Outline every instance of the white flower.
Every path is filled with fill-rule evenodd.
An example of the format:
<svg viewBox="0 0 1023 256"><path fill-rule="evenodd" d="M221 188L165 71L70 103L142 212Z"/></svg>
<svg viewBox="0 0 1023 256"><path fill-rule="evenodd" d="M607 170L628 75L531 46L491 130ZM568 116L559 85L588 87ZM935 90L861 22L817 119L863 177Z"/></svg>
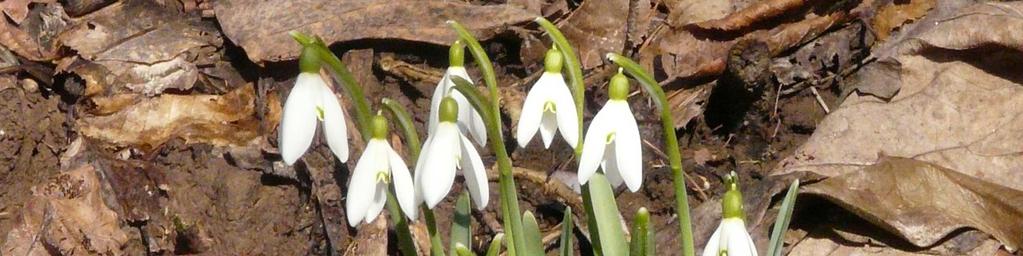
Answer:
<svg viewBox="0 0 1023 256"><path fill-rule="evenodd" d="M724 218L720 224L708 241L702 255L705 256L719 256L722 251L726 251L728 256L757 256L757 251L755 245L746 230L744 222L741 218Z"/></svg>
<svg viewBox="0 0 1023 256"><path fill-rule="evenodd" d="M457 123L462 132L470 134L477 143L481 145L486 145L487 135L485 124L481 116L461 93L452 89L455 85L451 77L456 76L460 77L471 83L472 81L463 66L449 66L438 84L432 96L428 130L428 134L433 134L438 126L438 111L441 102L449 93L458 105L459 110Z"/></svg>
<svg viewBox="0 0 1023 256"><path fill-rule="evenodd" d="M439 107L439 122L434 132L430 133L423 147L415 168L415 206L425 201L430 209L436 206L447 194L453 185L456 169L462 169L466 184L475 205L480 210L488 204L489 190L485 167L478 153L467 137L460 130L455 123L458 115L458 105L452 97L445 97Z"/></svg>
<svg viewBox="0 0 1023 256"><path fill-rule="evenodd" d="M545 148L549 148L555 133L560 129L562 137L575 149L579 138L579 128L576 105L560 71L562 58L560 53L555 49L551 49L545 58L545 71L530 90L525 99L518 124L516 137L520 147L525 147L539 129Z"/></svg>
<svg viewBox="0 0 1023 256"><path fill-rule="evenodd" d="M723 252L730 256L757 256L757 249L746 228L743 218L743 201L737 185L737 177L733 172L730 176L726 177L725 185L728 189L722 199L722 211L723 219L719 226L711 236L706 245L703 252L702 256L720 256Z"/></svg>
<svg viewBox="0 0 1023 256"><path fill-rule="evenodd" d="M413 184L406 164L385 139L374 137L369 141L352 174L346 201L346 212L349 225L354 227L363 222L369 223L376 219L386 203L388 184L393 181L395 190L395 196L401 208L407 215L412 216L415 212Z"/></svg>
<svg viewBox="0 0 1023 256"><path fill-rule="evenodd" d="M328 145L334 154L343 162L348 161L348 137L346 123L342 108L338 99L318 73L319 68L317 65L314 71L305 70L299 74L293 87L284 105L279 132L279 148L283 159L288 165L292 165L297 159L303 155L310 145L315 135L317 120L322 120L324 132Z"/></svg>
<svg viewBox="0 0 1023 256"><path fill-rule="evenodd" d="M577 177L580 184L585 184L599 166L607 176L609 182L616 187L624 182L632 192L638 191L642 183L642 150L639 132L636 121L626 100L629 90L627 78L620 73L611 78L609 89L610 99L594 117L586 134Z"/></svg>

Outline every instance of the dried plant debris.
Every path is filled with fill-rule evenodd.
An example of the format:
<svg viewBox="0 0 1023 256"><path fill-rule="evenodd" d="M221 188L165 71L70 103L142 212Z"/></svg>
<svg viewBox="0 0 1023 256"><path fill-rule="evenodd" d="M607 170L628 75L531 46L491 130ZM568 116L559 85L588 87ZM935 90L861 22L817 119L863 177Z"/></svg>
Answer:
<svg viewBox="0 0 1023 256"><path fill-rule="evenodd" d="M52 60L59 57L61 47L58 37L68 25L69 19L59 4L35 4L26 17L20 24L14 23L6 18L0 19L0 44L22 57L29 60L38 61Z"/></svg>
<svg viewBox="0 0 1023 256"><path fill-rule="evenodd" d="M892 31L907 23L915 21L927 14L936 4L936 0L910 0L903 2L893 2L880 8L873 17L871 26L876 35L879 40L883 40L887 39Z"/></svg>
<svg viewBox="0 0 1023 256"><path fill-rule="evenodd" d="M21 210L18 224L8 235L2 251L5 255L48 255L55 252L62 255L120 255L129 239L129 233L121 227L119 216L105 204L102 192L102 184L94 167L86 165L53 177L47 185L34 188L32 193L35 199L29 201L25 208Z"/></svg>
<svg viewBox="0 0 1023 256"><path fill-rule="evenodd" d="M995 184L949 169L923 161L905 158L883 157L876 164L805 187L805 193L816 194L837 202L867 220L887 230L900 235L917 247L931 247L958 229L965 228L977 229L991 235L1004 244L1009 251L1015 251L1023 241L1023 208L1019 203L1023 198L1023 191Z"/></svg>
<svg viewBox="0 0 1023 256"><path fill-rule="evenodd" d="M77 51L81 57L69 62L67 69L83 77L86 82L87 92L105 91L109 94L125 92L141 93L151 97L168 89L185 90L191 89L201 75L196 65L212 65L211 56L221 45L219 34L212 24L201 21L199 17L181 14L175 10L148 0L134 0L117 3L81 18L61 37L65 45Z"/></svg>
<svg viewBox="0 0 1023 256"><path fill-rule="evenodd" d="M98 109L104 110L102 115L88 115L78 120L78 126L82 135L104 142L116 147L134 146L147 151L158 147L171 138L182 138L188 143L205 143L217 146L246 145L261 135L253 104L255 90L250 86L245 86L224 95L173 95L167 94L157 97L138 100L130 97L122 97L115 99L104 97L102 101L95 101Z"/></svg>
<svg viewBox="0 0 1023 256"><path fill-rule="evenodd" d="M37 3L55 3L55 0L7 0L0 3L0 9L6 14L8 18L16 24L19 24L27 18L30 4Z"/></svg>
<svg viewBox="0 0 1023 256"><path fill-rule="evenodd" d="M627 32L627 21L630 10L630 0L613 0L609 1L585 1L559 26L565 36L577 49L577 54L584 69L592 68L602 63L604 55L609 52L621 53L624 48Z"/></svg>
<svg viewBox="0 0 1023 256"><path fill-rule="evenodd" d="M458 1L378 0L301 0L297 1L287 0L264 1L248 0L230 0L215 2L215 12L226 36L243 48L250 59L255 62L287 60L297 57L299 46L287 33L293 30L321 36L327 43L342 42L364 39L397 39L446 45L458 38L445 22L449 20L456 20L463 24L481 40L490 38L510 25L532 21L536 14L508 5L493 5L481 6Z"/></svg>
<svg viewBox="0 0 1023 256"><path fill-rule="evenodd" d="M736 31L746 29L759 22L765 20L781 15L788 11L801 7L808 1L804 0L767 0L757 2L739 11L730 14L723 18L701 22L695 25L704 29L727 31Z"/></svg>

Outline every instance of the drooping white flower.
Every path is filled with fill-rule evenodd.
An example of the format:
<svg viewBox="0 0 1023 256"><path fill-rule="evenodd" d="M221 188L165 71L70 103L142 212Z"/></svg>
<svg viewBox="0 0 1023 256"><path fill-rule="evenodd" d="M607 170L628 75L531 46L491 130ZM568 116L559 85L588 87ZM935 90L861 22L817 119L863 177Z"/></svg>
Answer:
<svg viewBox="0 0 1023 256"><path fill-rule="evenodd" d="M488 204L489 190L485 167L478 153L469 140L456 125L459 107L453 97L445 97L440 104L439 122L434 132L429 134L417 161L415 169L415 206L425 201L428 207L432 208L442 201L453 185L456 169L462 169L466 184L474 205L480 210Z"/></svg>
<svg viewBox="0 0 1023 256"><path fill-rule="evenodd" d="M585 184L596 171L599 166L606 175L610 183L616 187L624 182L632 193L638 191L642 183L642 150L638 126L626 99L629 92L629 84L627 78L619 71L610 81L609 90L610 99L594 117L585 136L584 143L577 176L580 184Z"/></svg>
<svg viewBox="0 0 1023 256"><path fill-rule="evenodd" d="M575 148L579 138L579 125L576 113L577 108L570 91L561 73L562 61L562 54L556 49L550 49L545 56L545 71L530 90L525 99L518 124L516 137L520 147L525 147L539 129L545 148L549 148L556 132L560 130L562 136L568 144Z"/></svg>
<svg viewBox="0 0 1023 256"><path fill-rule="evenodd" d="M377 114L372 121L372 137L367 144L352 174L346 201L346 212L349 225L356 228L361 222L369 223L375 220L385 205L387 198L387 191L389 183L394 182L395 196L401 209L409 216L414 216L416 210L412 180L407 166L400 156L396 153L386 139L388 133L387 122L383 116Z"/></svg>
<svg viewBox="0 0 1023 256"><path fill-rule="evenodd" d="M737 178L733 173L726 181L727 191L722 199L723 217L719 226L711 236L706 245L703 252L702 256L717 256L721 255L736 256L758 256L756 247L747 230L743 219L743 205L741 194L736 183Z"/></svg>
<svg viewBox="0 0 1023 256"><path fill-rule="evenodd" d="M481 145L486 145L487 139L486 127L480 114L474 109L466 98L459 92L451 89L455 86L452 77L460 77L471 83L473 81L469 76L463 64L464 54L464 47L461 41L456 41L450 48L449 58L450 64L436 88L431 99L431 108L428 121L429 122L428 133L433 134L437 127L439 122L438 111L442 100L450 94L457 104L459 109L457 126L466 134L470 134L477 143Z"/></svg>
<svg viewBox="0 0 1023 256"><path fill-rule="evenodd" d="M315 135L317 120L322 120L324 132L328 145L335 156L343 162L348 161L348 137L346 123L342 108L338 98L322 78L319 73L320 67L319 61L314 50L306 48L300 56L300 73L284 105L279 132L279 149L285 163L291 165L304 154L310 145Z"/></svg>

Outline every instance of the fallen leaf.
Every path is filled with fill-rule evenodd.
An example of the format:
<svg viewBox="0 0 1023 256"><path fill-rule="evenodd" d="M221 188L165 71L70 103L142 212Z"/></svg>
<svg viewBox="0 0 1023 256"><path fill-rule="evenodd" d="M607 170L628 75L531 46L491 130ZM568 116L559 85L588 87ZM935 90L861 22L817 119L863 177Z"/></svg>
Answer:
<svg viewBox="0 0 1023 256"><path fill-rule="evenodd" d="M798 22L784 25L777 28L765 31L757 31L763 33L755 33L751 35L760 38L764 38L767 44L772 56L777 56L791 48L804 44L809 41L815 39L829 29L837 25L842 24L849 20L850 16L841 10L827 15L810 17Z"/></svg>
<svg viewBox="0 0 1023 256"><path fill-rule="evenodd" d="M830 32L800 47L793 53L783 57L775 58L770 69L777 80L783 85L790 85L803 81L818 81L833 78L837 73L854 67L869 54L869 49L873 41L867 27L859 23L854 22L836 31ZM890 94L894 95L894 91Z"/></svg>
<svg viewBox="0 0 1023 256"><path fill-rule="evenodd" d="M55 3L55 0L6 0L0 3L0 7L7 16L16 24L20 24L28 16L29 8L30 4L37 3Z"/></svg>
<svg viewBox="0 0 1023 256"><path fill-rule="evenodd" d="M21 57L35 61L44 61L56 59L60 56L60 46L58 36L68 24L68 18L59 4L44 4L38 5L30 11L26 19L19 24L14 23L5 18L0 20L0 43Z"/></svg>
<svg viewBox="0 0 1023 256"><path fill-rule="evenodd" d="M880 8L875 15L872 20L871 26L876 35L879 40L883 40L887 39L892 31L900 27L906 23L914 21L927 14L935 5L935 0L910 0L902 3L893 2Z"/></svg>
<svg viewBox="0 0 1023 256"><path fill-rule="evenodd" d="M680 128L684 127L694 118L701 115L705 109L708 98L714 83L707 83L690 88L685 88L676 90L669 92L668 98L668 103L672 110L672 114L675 128Z"/></svg>
<svg viewBox="0 0 1023 256"><path fill-rule="evenodd" d="M531 21L538 15L507 5L494 5L480 6L458 1L378 0L277 0L273 1L241 0L215 1L214 8L219 22L226 36L244 49L249 59L255 62L290 60L298 56L300 46L287 33L294 30L322 37L328 44L363 39L397 39L447 45L457 39L455 33L444 21L456 20L463 24L481 40L489 39L510 25Z"/></svg>
<svg viewBox="0 0 1023 256"><path fill-rule="evenodd" d="M803 6L807 2L804 0L767 0L757 2L746 7L723 18L700 22L695 25L701 28L711 30L734 31L746 29L757 22L773 18L781 15L789 11Z"/></svg>
<svg viewBox="0 0 1023 256"><path fill-rule="evenodd" d="M259 121L255 119L253 102L254 98L254 89L250 86L246 86L224 95L174 95L166 94L153 98L149 98L127 106L109 115L85 116L78 120L79 130L84 136L102 141L116 147L135 146L147 151L156 148L171 138L180 137L187 143L207 143L217 146L246 145L259 136Z"/></svg>
<svg viewBox="0 0 1023 256"><path fill-rule="evenodd" d="M963 228L974 228L989 234L1005 244L1010 251L1015 251L1023 240L1023 207L1017 203L1023 201L1023 191L1002 186L933 164L908 158L882 157L877 163L847 174L833 177L804 188L804 193L819 195L844 206L861 217L887 230L899 234L918 247L931 247L956 230Z"/></svg>
<svg viewBox="0 0 1023 256"><path fill-rule="evenodd" d="M71 65L70 70L82 76L87 83L105 89L111 94L128 92L141 93L151 97L168 89L189 90L199 78L200 74L196 65L201 63L221 45L219 34L212 24L202 22L199 17L180 14L177 10L161 7L150 0L133 0L116 3L101 10L80 18L62 37L64 44L78 52L83 59ZM87 63L96 63L91 68Z"/></svg>
<svg viewBox="0 0 1023 256"><path fill-rule="evenodd" d="M345 251L344 255L351 255L384 256L388 255L388 220L386 214L380 214L375 220L370 223L361 225L358 233Z"/></svg>
<svg viewBox="0 0 1023 256"><path fill-rule="evenodd" d="M677 1L665 3L669 9L667 21L669 25L676 28L688 24L717 19L724 17L733 11L733 4L731 0L675 0Z"/></svg>
<svg viewBox="0 0 1023 256"><path fill-rule="evenodd" d="M32 193L35 200L29 200L25 208L21 210L18 224L8 233L6 242L3 246L2 252L6 255L49 255L54 252L63 255L120 255L129 240L129 233L121 228L121 221L116 213L105 204L101 191L103 186L98 177L95 168L89 165L85 165L51 178L50 182L40 187L34 187Z"/></svg>

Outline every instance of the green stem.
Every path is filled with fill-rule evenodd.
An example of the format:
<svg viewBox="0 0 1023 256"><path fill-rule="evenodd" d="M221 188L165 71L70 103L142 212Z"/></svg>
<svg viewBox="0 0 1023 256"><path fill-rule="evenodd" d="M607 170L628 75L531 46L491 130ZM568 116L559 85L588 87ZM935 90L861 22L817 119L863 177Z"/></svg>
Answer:
<svg viewBox="0 0 1023 256"><path fill-rule="evenodd" d="M506 201L501 207L507 207L510 214L503 217L512 219L505 228L510 231L512 238L515 242L516 252L525 252L522 241L522 221L519 215L520 211L517 199L517 193L512 171L512 163L505 146L502 131L503 126L500 116L500 95L498 91L496 77L492 64L480 44L462 25L455 21L448 21L468 47L483 75L484 80L490 92L490 107L489 111L481 106L477 108L480 112L489 112L489 118L485 118L491 147L497 158L497 163L499 171L499 179L500 191Z"/></svg>
<svg viewBox="0 0 1023 256"><path fill-rule="evenodd" d="M381 102L384 106L393 116L402 131L406 141L406 147L409 151L409 161L413 163L417 161L421 148L421 141L413 122L411 116L403 106L395 101L385 97ZM436 226L435 216L432 211L424 205L421 205L428 231L429 239L431 243L431 255L438 256L446 255L443 249L443 244L441 236Z"/></svg>
<svg viewBox="0 0 1023 256"><path fill-rule="evenodd" d="M394 192L393 183L391 183L390 187L387 191L387 198L386 205L390 214L394 226L393 227L396 231L398 240L399 250L401 251L402 255L411 256L417 255L414 242L410 230L409 230L407 221L398 204Z"/></svg>
<svg viewBox="0 0 1023 256"><path fill-rule="evenodd" d="M566 65L564 67L567 71L576 107L579 127L578 135L583 136L584 132L583 129L584 98L585 88L581 65L579 59L576 55L572 47L562 33L553 23L542 17L537 17L534 21L541 25L562 54ZM582 150L583 140L579 138L575 150L575 154L577 159L581 156Z"/></svg>
<svg viewBox="0 0 1023 256"><path fill-rule="evenodd" d="M673 175L673 179L676 201L676 210L679 217L679 226L681 233L683 256L691 256L695 255L687 191L685 187L685 180L681 162L681 157L675 130L673 118L670 108L667 107L667 101L666 96L659 84L645 71L636 63L630 59L621 55L614 53L608 53L607 58L621 67L641 84L644 89L653 99L660 113L669 162Z"/></svg>

